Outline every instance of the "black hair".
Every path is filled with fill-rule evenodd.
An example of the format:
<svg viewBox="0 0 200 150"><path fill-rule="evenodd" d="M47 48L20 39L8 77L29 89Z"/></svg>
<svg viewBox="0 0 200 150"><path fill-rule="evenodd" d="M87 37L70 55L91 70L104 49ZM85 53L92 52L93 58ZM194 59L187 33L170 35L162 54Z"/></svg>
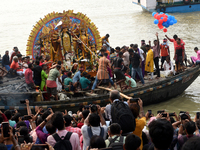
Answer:
<svg viewBox="0 0 200 150"><path fill-rule="evenodd" d="M136 44L132 47L134 48L138 48L138 45Z"/></svg>
<svg viewBox="0 0 200 150"><path fill-rule="evenodd" d="M111 134L114 135L119 135L121 131L121 126L117 123L112 123L109 128Z"/></svg>
<svg viewBox="0 0 200 150"><path fill-rule="evenodd" d="M164 119L157 119L159 120L155 120L150 123L149 128L149 133L151 138L154 145L157 149L165 149L169 148L170 145L173 139L174 130L170 122Z"/></svg>
<svg viewBox="0 0 200 150"><path fill-rule="evenodd" d="M175 39L179 37L175 34L173 37Z"/></svg>
<svg viewBox="0 0 200 150"><path fill-rule="evenodd" d="M145 42L145 40L141 40L141 42Z"/></svg>
<svg viewBox="0 0 200 150"><path fill-rule="evenodd" d="M172 117L170 117L170 121L172 125L174 122L176 122L174 118Z"/></svg>
<svg viewBox="0 0 200 150"><path fill-rule="evenodd" d="M150 46L151 45L147 45L145 46L149 48Z"/></svg>
<svg viewBox="0 0 200 150"><path fill-rule="evenodd" d="M20 57L22 57L22 55L20 54L15 55L19 58Z"/></svg>
<svg viewBox="0 0 200 150"><path fill-rule="evenodd" d="M191 135L195 132L196 128L196 126L195 122L191 121L189 123L188 121L185 125L185 128L188 134Z"/></svg>
<svg viewBox="0 0 200 150"><path fill-rule="evenodd" d="M103 48L99 51L101 52L105 52L106 50L103 49Z"/></svg>
<svg viewBox="0 0 200 150"><path fill-rule="evenodd" d="M24 138L21 142L20 140L19 143L24 143L25 140L26 143L30 143L31 142L32 144L32 138L29 137L29 132L27 128L28 127L23 126L22 128L21 126L19 131L21 136L25 137Z"/></svg>
<svg viewBox="0 0 200 150"><path fill-rule="evenodd" d="M1 143L0 144L0 150L8 150L5 144Z"/></svg>
<svg viewBox="0 0 200 150"><path fill-rule="evenodd" d="M64 123L63 114L60 112L55 112L53 115L51 121L52 119L52 125L56 127L58 130L62 130L64 127Z"/></svg>
<svg viewBox="0 0 200 150"><path fill-rule="evenodd" d="M94 113L92 113L89 117L89 122L92 127L96 127L100 126L100 118L98 114Z"/></svg>
<svg viewBox="0 0 200 150"><path fill-rule="evenodd" d="M58 65L56 67L59 71L61 67L61 65Z"/></svg>
<svg viewBox="0 0 200 150"><path fill-rule="evenodd" d="M24 121L20 121L16 124L16 128L25 127L27 127L26 123Z"/></svg>
<svg viewBox="0 0 200 150"><path fill-rule="evenodd" d="M196 124L199 130L200 128L200 121L199 118L196 122Z"/></svg>
<svg viewBox="0 0 200 150"><path fill-rule="evenodd" d="M199 140L200 142L200 137L196 136L189 138L184 144L182 148L182 150L199 150L200 148L200 144Z"/></svg>
<svg viewBox="0 0 200 150"><path fill-rule="evenodd" d="M120 47L118 46L114 49L119 50L120 50Z"/></svg>
<svg viewBox="0 0 200 150"><path fill-rule="evenodd" d="M131 105L129 106L132 113L135 118L137 118L139 115L140 110L140 106L137 104L131 103L133 104L129 104Z"/></svg>
<svg viewBox="0 0 200 150"><path fill-rule="evenodd" d="M32 67L32 63L29 63L28 66L28 68L31 68Z"/></svg>
<svg viewBox="0 0 200 150"><path fill-rule="evenodd" d="M133 47L134 45L135 44L130 44L130 47Z"/></svg>
<svg viewBox="0 0 200 150"><path fill-rule="evenodd" d="M130 134L126 137L125 142L125 149L128 150L136 150L140 147L141 143L141 139L137 136L133 134Z"/></svg>
<svg viewBox="0 0 200 150"><path fill-rule="evenodd" d="M43 56L40 56L39 58L39 62L42 58L43 60Z"/></svg>
<svg viewBox="0 0 200 150"><path fill-rule="evenodd" d="M110 37L110 35L108 34L106 34L106 37Z"/></svg>
<svg viewBox="0 0 200 150"><path fill-rule="evenodd" d="M68 75L66 76L71 77L72 73L71 71L66 74Z"/></svg>
<svg viewBox="0 0 200 150"><path fill-rule="evenodd" d="M198 50L198 47L195 47L194 50Z"/></svg>
<svg viewBox="0 0 200 150"><path fill-rule="evenodd" d="M123 54L123 52L119 52L119 56L122 56Z"/></svg>
<svg viewBox="0 0 200 150"><path fill-rule="evenodd" d="M60 65L63 63L60 61L58 61L57 64Z"/></svg>
<svg viewBox="0 0 200 150"><path fill-rule="evenodd" d="M103 137L95 135L90 139L90 148L96 148L101 149L102 148L106 148L106 144L103 138Z"/></svg>
<svg viewBox="0 0 200 150"><path fill-rule="evenodd" d="M120 95L119 91L115 90L116 91L111 91L110 94L110 98L111 100L120 99Z"/></svg>
<svg viewBox="0 0 200 150"><path fill-rule="evenodd" d="M108 55L108 53L104 53L103 56L107 57Z"/></svg>
<svg viewBox="0 0 200 150"><path fill-rule="evenodd" d="M42 64L42 68L48 65L46 65L46 64Z"/></svg>
<svg viewBox="0 0 200 150"><path fill-rule="evenodd" d="M13 116L12 120L14 120L17 124L19 120L19 117L23 116L19 113L17 113Z"/></svg>
<svg viewBox="0 0 200 150"><path fill-rule="evenodd" d="M133 49L129 49L129 51L128 49L129 53L133 53Z"/></svg>
<svg viewBox="0 0 200 150"><path fill-rule="evenodd" d="M114 53L115 52L114 48L111 48L111 53Z"/></svg>
<svg viewBox="0 0 200 150"><path fill-rule="evenodd" d="M46 109L48 110L45 110L41 117L42 117L42 120L44 120L51 114L50 110Z"/></svg>
<svg viewBox="0 0 200 150"><path fill-rule="evenodd" d="M30 56L26 56L27 59L30 59Z"/></svg>
<svg viewBox="0 0 200 150"><path fill-rule="evenodd" d="M47 130L49 134L52 134L56 132L56 127L53 126L51 122L47 122L46 126L46 130Z"/></svg>
<svg viewBox="0 0 200 150"><path fill-rule="evenodd" d="M87 72L83 72L82 75L84 77L88 76L87 75Z"/></svg>
<svg viewBox="0 0 200 150"><path fill-rule="evenodd" d="M8 120L10 120L12 117L12 112L10 110L6 110L4 113Z"/></svg>
<svg viewBox="0 0 200 150"><path fill-rule="evenodd" d="M66 127L70 126L72 119L73 118L69 115L65 115L64 117L63 115L65 122L65 127Z"/></svg>
<svg viewBox="0 0 200 150"><path fill-rule="evenodd" d="M36 60L35 63L37 65L39 65L39 60Z"/></svg>
<svg viewBox="0 0 200 150"><path fill-rule="evenodd" d="M41 116L37 118L36 121L36 126L40 125L43 121L43 120Z"/></svg>
<svg viewBox="0 0 200 150"><path fill-rule="evenodd" d="M88 115L90 112L89 110L84 110L82 113L84 119L86 119Z"/></svg>

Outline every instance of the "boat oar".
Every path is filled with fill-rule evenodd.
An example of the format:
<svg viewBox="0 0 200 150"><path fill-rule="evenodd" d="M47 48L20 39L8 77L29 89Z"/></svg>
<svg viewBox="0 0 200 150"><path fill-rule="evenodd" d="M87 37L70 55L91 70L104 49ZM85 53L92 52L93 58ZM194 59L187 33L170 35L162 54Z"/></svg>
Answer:
<svg viewBox="0 0 200 150"><path fill-rule="evenodd" d="M120 95L121 96L127 99L131 99L133 97L130 97L120 92L119 91ZM109 91L112 91L112 89L100 86L97 86L97 88L102 89Z"/></svg>

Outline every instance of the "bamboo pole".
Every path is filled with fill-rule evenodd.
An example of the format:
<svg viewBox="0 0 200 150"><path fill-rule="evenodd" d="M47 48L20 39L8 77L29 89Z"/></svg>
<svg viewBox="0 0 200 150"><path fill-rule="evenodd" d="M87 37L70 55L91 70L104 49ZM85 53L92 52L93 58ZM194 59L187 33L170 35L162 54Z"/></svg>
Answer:
<svg viewBox="0 0 200 150"><path fill-rule="evenodd" d="M130 97L120 92L119 91L120 95L121 96L127 99L131 99L133 97ZM112 89L100 86L97 86L97 88L106 90L111 91L112 91Z"/></svg>

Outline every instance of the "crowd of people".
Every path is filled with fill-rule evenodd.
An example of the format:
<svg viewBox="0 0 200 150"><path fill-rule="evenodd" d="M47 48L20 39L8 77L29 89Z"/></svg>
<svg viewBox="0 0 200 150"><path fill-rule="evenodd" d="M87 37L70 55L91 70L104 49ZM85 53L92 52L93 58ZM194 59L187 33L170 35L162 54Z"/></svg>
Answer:
<svg viewBox="0 0 200 150"><path fill-rule="evenodd" d="M198 112L193 121L191 118L189 112L182 111L178 114L165 112L164 110L158 111L156 115L153 115L151 110L148 110L145 115L143 108L143 101L140 99L131 99L124 101L121 99L119 91L114 90L110 92L110 104L108 104L104 107L100 107L99 105L81 105L79 109L75 112L68 110L55 112L50 108L44 109L41 107L35 106L35 114L31 111L29 104L29 100L25 100L25 104L27 109L27 115L23 115L16 110L5 110L4 112L0 111L0 124L1 128L0 137L0 150L42 150L46 149L53 150L95 150L99 149L112 150L200 150L200 136L199 132L200 126L200 113Z"/></svg>
<svg viewBox="0 0 200 150"><path fill-rule="evenodd" d="M12 75L17 74L25 77L25 80L28 86L32 88L37 88L43 91L48 91L43 95L45 100L49 100L51 96L56 100L58 100L57 91L62 91L62 90L73 93L79 91L91 90L91 94L93 93L95 88L99 85L105 84L109 87L114 86L116 90L119 85L121 90L137 87L137 84L145 85L145 80L154 80L154 72L157 74L156 79L177 74L185 70L187 66L187 58L183 40L176 35L171 39L167 36L163 39L163 43L160 44L158 33L156 33L156 39L151 46L151 41L146 45L145 40L141 40L141 48L136 44L130 44L130 46L116 47L115 49L110 47L109 40L109 34L108 34L102 38L102 49L98 53L98 68L96 76L92 77L87 72L86 66L83 65L84 63L75 62L71 68L67 70L61 60L56 63L52 62L49 55L37 57L35 60L30 60L30 56L23 57L16 46L8 57L10 52L6 51L2 59L2 69ZM194 66L200 63L200 52L196 46L194 51L197 53L197 57L191 57L190 66ZM174 52L175 68L173 63L170 59L170 52L168 40L174 43ZM161 61L161 65L159 65L159 61Z"/></svg>

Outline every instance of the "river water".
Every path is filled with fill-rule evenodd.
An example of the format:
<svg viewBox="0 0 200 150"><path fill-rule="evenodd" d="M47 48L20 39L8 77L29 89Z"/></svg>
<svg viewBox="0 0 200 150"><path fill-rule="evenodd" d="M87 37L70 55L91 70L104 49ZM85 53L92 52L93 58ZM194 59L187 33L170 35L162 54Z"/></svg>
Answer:
<svg viewBox="0 0 200 150"><path fill-rule="evenodd" d="M147 41L155 39L155 33L158 32L160 39L163 39L165 34L157 26L153 24L154 19L150 13L142 11L141 7L133 4L131 0L27 0L7 0L1 2L0 11L0 54L3 55L5 50L11 50L14 46L18 47L21 53L25 55L26 45L28 37L32 28L40 18L43 18L47 14L54 11L57 12L61 12L64 10L74 10L74 12L81 12L86 15L95 23L99 30L101 35L102 36L108 33L110 34L110 44L114 47L118 46L129 45L132 43L138 43L140 46L140 40L144 39ZM178 23L168 28L167 36L171 37L176 34L186 42L186 46L185 46L188 57L196 55L193 50L195 46L199 47L200 37L199 31L200 17L200 12L196 12L194 13L179 13L173 14L178 21ZM199 110L200 102L200 92L199 87L200 79L198 78L183 94L166 102L152 105L145 107L145 110L151 109L155 115L157 110L166 109L168 112L188 111L193 115ZM169 43L172 55L173 57L173 44Z"/></svg>

